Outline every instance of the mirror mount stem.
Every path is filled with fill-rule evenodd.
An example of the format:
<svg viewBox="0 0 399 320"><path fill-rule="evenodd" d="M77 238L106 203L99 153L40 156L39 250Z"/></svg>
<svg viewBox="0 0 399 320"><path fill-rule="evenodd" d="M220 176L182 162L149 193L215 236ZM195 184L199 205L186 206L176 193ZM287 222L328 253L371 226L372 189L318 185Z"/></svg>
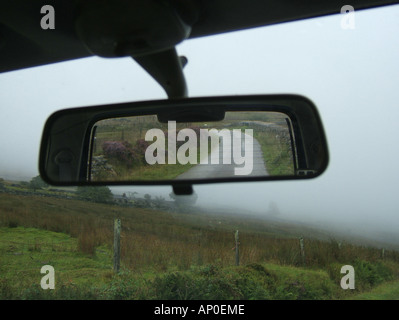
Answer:
<svg viewBox="0 0 399 320"><path fill-rule="evenodd" d="M174 185L172 186L173 190L173 193L176 195L192 195L193 193L193 189L192 185L187 185L181 184L183 185L178 184L180 185Z"/></svg>
<svg viewBox="0 0 399 320"><path fill-rule="evenodd" d="M162 51L145 55L133 56L131 57L152 76L164 89L169 99L184 98L188 98L188 90L183 72L183 68L187 62L187 58L178 56L175 47Z"/></svg>

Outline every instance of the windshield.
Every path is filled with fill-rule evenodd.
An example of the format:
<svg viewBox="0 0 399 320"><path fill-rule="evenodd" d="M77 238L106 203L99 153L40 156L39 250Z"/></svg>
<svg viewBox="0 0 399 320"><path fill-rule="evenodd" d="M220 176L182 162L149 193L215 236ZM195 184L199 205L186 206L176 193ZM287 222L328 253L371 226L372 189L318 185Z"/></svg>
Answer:
<svg viewBox="0 0 399 320"><path fill-rule="evenodd" d="M38 152L43 126L48 116L55 111L65 108L132 101L165 99L166 95L155 81L130 58L106 59L94 57L1 74L0 79L0 255L0 298L47 298L49 294L40 284L40 267L52 265L57 282L52 295L69 293L72 298L185 299L309 299L353 298L397 277L399 268L398 159L397 139L399 132L397 122L399 94L399 43L397 39L399 28L399 5L355 12L354 28L343 28L342 14L190 40L179 45L176 50L189 60L184 70L190 97L234 95L292 93L306 96L317 105L327 137L330 159L326 172L316 179L300 181L263 182L197 185L192 196L175 196L169 186L129 186L86 188L63 188L46 185L38 176ZM343 289L341 267L350 265L359 276L356 291ZM121 223L120 265L117 273L113 264L115 219ZM240 287L245 278L257 288ZM365 269L375 271L375 281L367 277ZM172 283L183 286L186 291L174 290ZM104 141L112 138L103 136L105 129L97 133ZM57 293L57 286L67 288ZM9 270L20 270L19 276ZM241 274L231 267L240 267Z"/></svg>

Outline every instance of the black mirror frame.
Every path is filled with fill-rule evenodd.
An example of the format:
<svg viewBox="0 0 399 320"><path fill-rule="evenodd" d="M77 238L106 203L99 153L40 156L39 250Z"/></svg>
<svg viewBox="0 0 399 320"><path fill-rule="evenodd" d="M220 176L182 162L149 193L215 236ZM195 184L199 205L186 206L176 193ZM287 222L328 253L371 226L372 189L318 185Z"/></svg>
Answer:
<svg viewBox="0 0 399 320"><path fill-rule="evenodd" d="M48 118L43 131L39 157L39 171L43 180L52 185L61 186L79 186L154 185L189 186L197 184L203 184L229 182L271 181L308 179L317 177L325 171L329 161L328 146L321 120L316 107L311 100L301 95L289 94L280 94L278 95L259 95L192 98L160 100L116 104L66 109L55 112ZM247 111L254 111L258 105L260 110L265 110L265 104L269 107L268 111L284 112L292 119L296 119L293 123L294 136L302 136L309 128L317 131L323 151L323 160L316 173L308 172L305 168L302 175L255 177L246 177L242 176L225 178L190 180L170 180L151 182L153 181L109 181L103 182L89 181L88 176L90 150L93 125L98 121L105 119L126 116L150 114L158 114L159 110L170 108L185 108L192 107L196 105L206 106L229 105L228 110L238 109L244 112L246 105L252 106ZM60 119L68 116L75 119L83 127L77 138L81 143L79 147L80 151L78 175L79 181L57 181L50 178L45 168L51 160L49 153L55 151L52 147L51 132L54 125ZM304 153L298 157L306 162L307 147L299 144L299 153ZM60 129L62 132L62 125L67 129L67 122L61 123ZM299 168L304 167L305 163L300 163ZM62 154L62 146L57 152ZM306 121L313 121L309 126ZM66 152L64 159L69 157ZM310 114L313 118L309 119Z"/></svg>

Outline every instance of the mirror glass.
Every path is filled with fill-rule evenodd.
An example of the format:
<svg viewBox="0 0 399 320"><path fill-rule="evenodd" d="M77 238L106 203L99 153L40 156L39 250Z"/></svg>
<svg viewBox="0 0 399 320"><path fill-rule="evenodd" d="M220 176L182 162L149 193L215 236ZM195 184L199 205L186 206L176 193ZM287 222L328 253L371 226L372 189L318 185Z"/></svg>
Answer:
<svg viewBox="0 0 399 320"><path fill-rule="evenodd" d="M285 113L266 111L227 111L222 121L194 122L158 121L157 115L145 115L113 118L97 121L93 127L89 160L89 179L94 182L109 181L149 181L210 179L240 177L295 176L296 160L295 139L290 118Z"/></svg>

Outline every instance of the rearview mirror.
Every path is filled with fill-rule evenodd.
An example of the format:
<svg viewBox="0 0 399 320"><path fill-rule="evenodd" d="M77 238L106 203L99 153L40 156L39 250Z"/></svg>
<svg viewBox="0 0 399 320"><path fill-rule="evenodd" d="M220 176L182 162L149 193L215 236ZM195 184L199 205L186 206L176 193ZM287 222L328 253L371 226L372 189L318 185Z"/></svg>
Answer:
<svg viewBox="0 0 399 320"><path fill-rule="evenodd" d="M62 110L55 113L48 119L44 129L40 154L39 167L42 178L50 184L59 185L121 185L125 184L190 185L198 183L295 179L316 177L326 169L328 160L327 144L319 116L313 103L304 97L293 95L270 95L264 96L217 97L128 103Z"/></svg>

